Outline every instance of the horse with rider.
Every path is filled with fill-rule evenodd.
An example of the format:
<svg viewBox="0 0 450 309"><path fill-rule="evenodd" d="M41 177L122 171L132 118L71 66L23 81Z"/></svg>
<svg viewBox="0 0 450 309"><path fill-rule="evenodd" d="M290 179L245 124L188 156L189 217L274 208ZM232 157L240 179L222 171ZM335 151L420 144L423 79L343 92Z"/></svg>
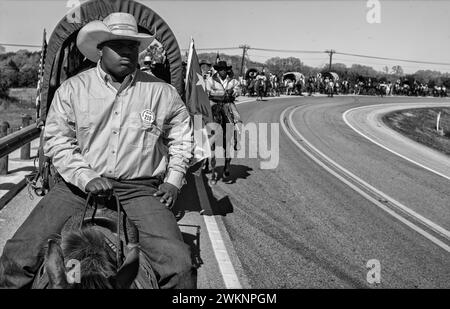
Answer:
<svg viewBox="0 0 450 309"><path fill-rule="evenodd" d="M131 287L196 288L196 271L190 246L184 241L173 210L183 184L193 150L193 128L190 115L177 90L182 88L181 70L171 72L172 81L177 88L154 76L138 69L139 54L144 52L156 37L151 32L153 22L168 35L163 41L178 46L168 27L158 15L140 3L123 0L105 6L103 1L90 1L80 6L82 23L73 24L65 18L61 20L53 34L45 57L46 63L43 79L43 105L45 126L41 134L41 147L43 170L51 169L43 183L53 179L53 185L12 237L6 242L0 261L0 288L24 288L28 287L59 288L126 288ZM60 78L64 65L71 66L77 72L67 78ZM68 271L77 264L80 276L73 281L68 279ZM169 53L170 60L181 63L180 53ZM90 68L80 71L86 58ZM71 61L58 55L69 55L78 61ZM133 8L135 16L126 12L126 8ZM90 14L94 8L97 15Z"/></svg>
<svg viewBox="0 0 450 309"><path fill-rule="evenodd" d="M214 122L221 127L212 131L213 138L211 152L211 158L205 163L204 168L205 172L209 172L209 162L211 165L211 184L215 184L219 178L218 172L216 166L216 159L215 152L217 143L221 144L224 149L224 154L225 162L223 172L223 179L226 180L230 176L231 162L231 156L230 151L232 146L236 152L239 148L241 117L236 107L235 102L236 97L240 95L240 83L229 74L233 66L228 66L225 61L219 61L214 67L216 73L206 79L206 90L210 100ZM216 133L221 130L222 135ZM222 138L222 140L217 139Z"/></svg>
<svg viewBox="0 0 450 309"><path fill-rule="evenodd" d="M257 101L259 100L263 101L263 97L267 96L267 91L268 87L267 85L268 81L264 71L260 71L255 78L255 80L254 89L257 97Z"/></svg>

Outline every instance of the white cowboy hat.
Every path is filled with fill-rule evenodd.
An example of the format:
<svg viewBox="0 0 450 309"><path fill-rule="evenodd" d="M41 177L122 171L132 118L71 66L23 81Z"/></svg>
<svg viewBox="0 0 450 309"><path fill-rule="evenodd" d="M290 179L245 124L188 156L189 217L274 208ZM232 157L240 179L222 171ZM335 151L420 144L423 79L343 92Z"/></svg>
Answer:
<svg viewBox="0 0 450 309"><path fill-rule="evenodd" d="M153 61L152 60L152 58L151 57L147 55L147 56L144 57L144 63L149 62Z"/></svg>
<svg viewBox="0 0 450 309"><path fill-rule="evenodd" d="M96 20L90 22L81 28L77 36L77 46L80 51L85 57L94 62L97 62L100 58L97 47L101 43L112 40L130 40L139 42L139 52L144 51L154 39L154 35L138 33L137 23L133 15L126 13L116 12L109 15L102 21Z"/></svg>

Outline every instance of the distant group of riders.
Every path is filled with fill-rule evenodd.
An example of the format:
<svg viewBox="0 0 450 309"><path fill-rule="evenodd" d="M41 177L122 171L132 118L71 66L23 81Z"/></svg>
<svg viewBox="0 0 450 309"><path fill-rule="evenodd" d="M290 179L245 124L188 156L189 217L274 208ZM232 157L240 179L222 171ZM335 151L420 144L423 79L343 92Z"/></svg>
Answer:
<svg viewBox="0 0 450 309"><path fill-rule="evenodd" d="M364 95L389 96L393 95L412 96L422 96L447 97L447 89L445 85L434 85L426 83L422 83L416 80L412 81L405 79L398 79L394 82L369 78L360 77L355 80L343 79L341 80L337 74L332 72L320 73L306 77L302 74L298 72L291 72L280 75L250 69L244 76L239 78L241 95L252 97L256 96L258 101L264 97L274 97L282 95L302 95L305 93L310 96L314 94L325 94L331 97L334 95Z"/></svg>

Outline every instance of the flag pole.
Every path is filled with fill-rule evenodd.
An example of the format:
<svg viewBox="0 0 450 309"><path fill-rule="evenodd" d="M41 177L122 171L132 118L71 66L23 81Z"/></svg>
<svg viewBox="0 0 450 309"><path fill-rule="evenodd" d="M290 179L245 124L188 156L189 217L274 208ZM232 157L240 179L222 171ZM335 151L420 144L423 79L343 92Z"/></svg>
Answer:
<svg viewBox="0 0 450 309"><path fill-rule="evenodd" d="M197 170L191 171L195 185L196 191L199 198L199 203L202 210L200 212L201 215L213 215L213 213L210 200L208 196L207 189L205 181L206 176L203 172L203 167L205 163L205 159L196 164L198 168ZM192 36L191 38L190 45L188 54L186 76L186 83L185 81L186 89L185 89L187 93L189 82L189 78L192 61L193 54L194 50L194 40Z"/></svg>
<svg viewBox="0 0 450 309"><path fill-rule="evenodd" d="M185 87L185 91L186 91L188 87L189 75L190 70L191 66L191 62L193 53L194 43L193 37L191 37L191 39L188 54L187 65L186 72Z"/></svg>

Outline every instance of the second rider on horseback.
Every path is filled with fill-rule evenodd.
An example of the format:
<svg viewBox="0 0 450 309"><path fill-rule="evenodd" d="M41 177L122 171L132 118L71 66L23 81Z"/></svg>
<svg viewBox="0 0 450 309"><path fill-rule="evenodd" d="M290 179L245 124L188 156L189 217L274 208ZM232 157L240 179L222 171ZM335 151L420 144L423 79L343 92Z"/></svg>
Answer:
<svg viewBox="0 0 450 309"><path fill-rule="evenodd" d="M217 72L206 80L206 89L210 100L214 121L222 126L223 146L225 149L225 162L223 176L227 179L230 175L230 167L231 159L228 154L228 150L231 144L231 140L227 139L228 135L226 129L228 123L232 123L234 128L233 133L234 144L233 146L236 151L239 149L240 131L239 127L242 122L241 117L234 102L236 98L240 93L240 85L238 81L230 76L231 66L228 66L225 61L220 61L213 67ZM216 164L214 150L215 152L215 142L212 142L212 149L211 163L212 171L212 182L214 185L217 181L218 176L215 168ZM204 170L208 169L207 163Z"/></svg>

